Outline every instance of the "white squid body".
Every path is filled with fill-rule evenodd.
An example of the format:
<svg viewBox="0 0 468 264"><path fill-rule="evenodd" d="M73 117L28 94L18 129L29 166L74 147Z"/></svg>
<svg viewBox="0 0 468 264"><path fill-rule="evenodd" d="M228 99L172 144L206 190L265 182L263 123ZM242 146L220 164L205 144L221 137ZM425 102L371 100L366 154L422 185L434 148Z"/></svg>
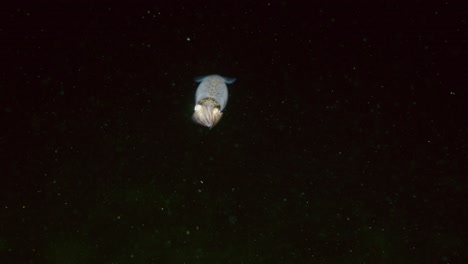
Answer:
<svg viewBox="0 0 468 264"><path fill-rule="evenodd" d="M211 128L218 123L222 116L222 111L226 106L228 99L228 90L226 84L231 84L237 79L223 77L219 75L210 75L201 77L195 79L196 82L201 82L197 89L195 99L195 107L193 117L194 121L201 125Z"/></svg>

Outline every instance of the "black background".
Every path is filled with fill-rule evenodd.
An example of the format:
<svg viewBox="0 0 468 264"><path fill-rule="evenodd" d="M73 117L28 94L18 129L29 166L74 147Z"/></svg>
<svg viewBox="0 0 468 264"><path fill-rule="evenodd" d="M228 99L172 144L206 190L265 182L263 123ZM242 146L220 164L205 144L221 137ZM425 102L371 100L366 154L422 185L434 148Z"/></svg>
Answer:
<svg viewBox="0 0 468 264"><path fill-rule="evenodd" d="M460 263L466 246L467 136L466 107L467 43L467 9L449 2L361 3L354 2L314 3L287 1L218 2L151 1L125 6L110 2L70 4L65 1L46 4L11 4L0 9L0 106L1 114L0 263ZM196 84L192 78L213 73L238 79L229 87L230 97L221 122L211 130L191 122Z"/></svg>

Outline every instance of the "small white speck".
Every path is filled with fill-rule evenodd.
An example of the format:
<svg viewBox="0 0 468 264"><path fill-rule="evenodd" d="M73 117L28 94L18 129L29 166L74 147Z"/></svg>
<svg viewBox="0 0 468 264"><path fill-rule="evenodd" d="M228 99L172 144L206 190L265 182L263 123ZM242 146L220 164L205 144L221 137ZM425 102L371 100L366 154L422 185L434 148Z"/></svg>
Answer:
<svg viewBox="0 0 468 264"><path fill-rule="evenodd" d="M455 92L450 92L450 95L455 95Z"/></svg>
<svg viewBox="0 0 468 264"><path fill-rule="evenodd" d="M191 41L191 40L188 36L186 40L189 42Z"/></svg>

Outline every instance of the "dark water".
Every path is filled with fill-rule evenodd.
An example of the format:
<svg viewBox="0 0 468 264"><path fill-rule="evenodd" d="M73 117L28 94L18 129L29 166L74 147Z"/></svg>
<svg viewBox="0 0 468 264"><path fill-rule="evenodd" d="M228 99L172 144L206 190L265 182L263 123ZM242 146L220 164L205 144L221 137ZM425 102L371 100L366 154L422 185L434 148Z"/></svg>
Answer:
<svg viewBox="0 0 468 264"><path fill-rule="evenodd" d="M467 18L463 8L450 3L429 4L424 2L380 5L330 4L302 5L284 2L240 3L170 1L129 7L112 4L57 4L2 7L0 33L1 172L0 203L0 263L461 263L466 247L467 137L466 98ZM196 85L192 78L213 73L238 78L229 88L230 97L221 122L211 130L191 122Z"/></svg>

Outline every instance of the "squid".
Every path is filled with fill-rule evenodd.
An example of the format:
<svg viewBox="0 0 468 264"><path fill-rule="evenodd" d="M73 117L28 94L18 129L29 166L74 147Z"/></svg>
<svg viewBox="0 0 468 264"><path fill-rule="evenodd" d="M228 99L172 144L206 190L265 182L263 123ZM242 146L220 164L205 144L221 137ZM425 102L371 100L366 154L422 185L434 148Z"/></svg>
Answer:
<svg viewBox="0 0 468 264"><path fill-rule="evenodd" d="M195 81L200 83L196 91L194 113L192 117L193 120L200 125L211 128L217 124L221 118L223 114L222 112L226 106L228 99L228 93L227 84L232 84L237 78L230 78L217 75L209 75L195 78Z"/></svg>

